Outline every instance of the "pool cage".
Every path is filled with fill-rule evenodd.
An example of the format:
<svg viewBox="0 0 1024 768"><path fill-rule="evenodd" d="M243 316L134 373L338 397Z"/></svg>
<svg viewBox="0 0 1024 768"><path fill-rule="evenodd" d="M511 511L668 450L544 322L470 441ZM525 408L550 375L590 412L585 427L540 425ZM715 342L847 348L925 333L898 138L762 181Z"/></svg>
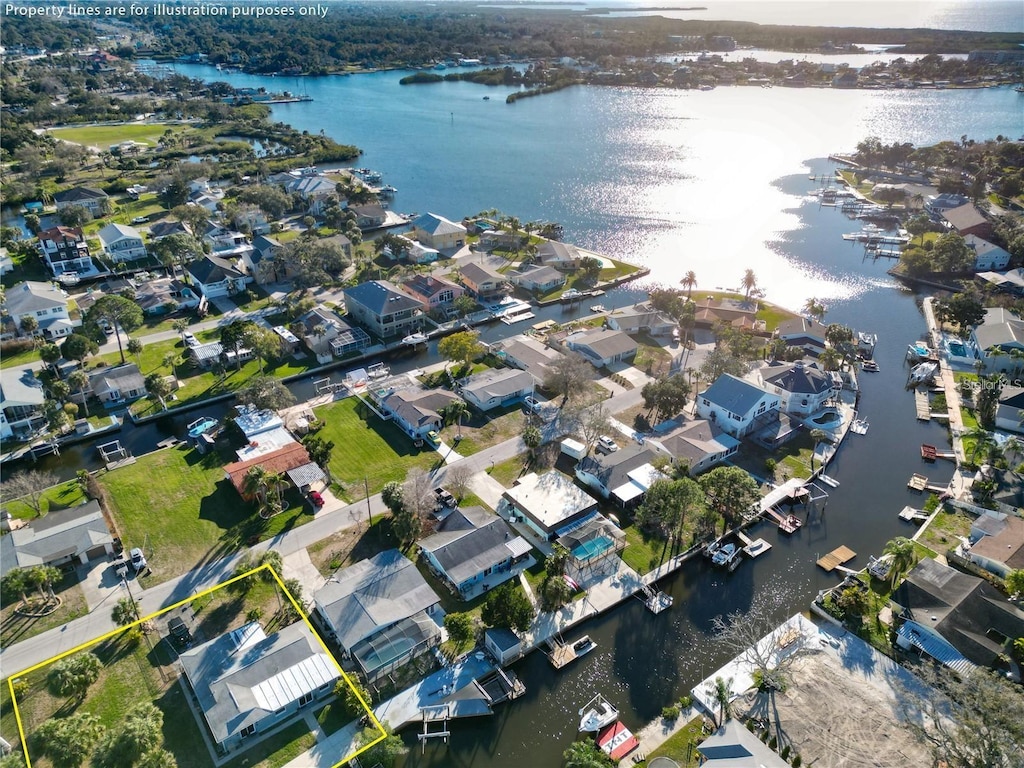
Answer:
<svg viewBox="0 0 1024 768"><path fill-rule="evenodd" d="M361 641L353 647L351 654L368 682L373 682L382 677L391 673L412 659L440 643L441 637L440 627L426 612L422 611L413 616L399 621L383 631Z"/></svg>
<svg viewBox="0 0 1024 768"><path fill-rule="evenodd" d="M614 569L614 558L626 545L626 537L622 530L605 517L598 515L560 536L556 541L570 552L569 574L572 578L579 580Z"/></svg>

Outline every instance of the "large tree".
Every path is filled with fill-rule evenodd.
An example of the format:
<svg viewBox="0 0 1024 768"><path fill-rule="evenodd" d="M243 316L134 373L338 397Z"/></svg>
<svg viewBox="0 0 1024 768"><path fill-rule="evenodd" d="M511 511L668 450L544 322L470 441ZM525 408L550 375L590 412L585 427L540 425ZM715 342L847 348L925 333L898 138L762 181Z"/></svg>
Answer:
<svg viewBox="0 0 1024 768"><path fill-rule="evenodd" d="M474 331L461 331L445 337L438 342L438 354L450 362L461 363L463 370L469 367L473 360L482 355L485 350L483 346L479 341L479 333Z"/></svg>
<svg viewBox="0 0 1024 768"><path fill-rule="evenodd" d="M563 405L585 393L593 375L593 368L582 355L576 352L569 352L561 356L548 365L543 387L563 398Z"/></svg>
<svg viewBox="0 0 1024 768"><path fill-rule="evenodd" d="M696 516L705 505L705 495L699 484L691 478L683 478L678 480L662 479L656 480L647 491L643 501L636 513L636 523L643 530L662 540L674 540L681 543L686 520L695 520Z"/></svg>
<svg viewBox="0 0 1024 768"><path fill-rule="evenodd" d="M60 347L60 354L67 360L72 360L77 361L80 365L89 356L98 352L99 346L94 340L82 334L72 333L64 341Z"/></svg>
<svg viewBox="0 0 1024 768"><path fill-rule="evenodd" d="M121 296L115 295L108 295L100 298L95 303L86 313L84 320L84 325L91 338L95 341L103 341L105 337L104 327L114 328L122 365L125 361L121 332L130 333L142 325L143 315L141 308L134 302Z"/></svg>
<svg viewBox="0 0 1024 768"><path fill-rule="evenodd" d="M153 372L145 378L144 384L147 391L152 397L156 397L163 409L167 410L167 404L165 399L172 391L171 385L162 373L158 372Z"/></svg>
<svg viewBox="0 0 1024 768"><path fill-rule="evenodd" d="M241 359L240 350L246 348L252 337L253 329L258 327L254 321L246 319L232 321L220 329L220 341L225 351L230 351L234 354L236 371L241 368Z"/></svg>
<svg viewBox="0 0 1024 768"><path fill-rule="evenodd" d="M295 404L295 399L291 392L278 380L267 376L257 376L250 380L248 384L237 392L237 399L239 403L252 405L258 409L280 410Z"/></svg>
<svg viewBox="0 0 1024 768"><path fill-rule="evenodd" d="M984 320L985 314L985 307L979 296L972 292L960 292L946 299L939 299L934 302L934 311L937 319L941 322L950 322L956 325L958 335L965 339L969 337L972 329Z"/></svg>
<svg viewBox="0 0 1024 768"><path fill-rule="evenodd" d="M685 407L691 388L684 374L680 373L666 378L653 380L644 385L642 392L645 407L649 410L648 416L654 418L653 424L679 414Z"/></svg>
<svg viewBox="0 0 1024 768"><path fill-rule="evenodd" d="M745 470L734 466L724 466L715 468L700 478L699 482L707 498L708 506L723 518L723 532L740 522L752 509L760 497L757 484Z"/></svg>
<svg viewBox="0 0 1024 768"><path fill-rule="evenodd" d="M600 749L593 740L588 739L574 742L563 752L564 768L612 768L616 765L606 753Z"/></svg>
<svg viewBox="0 0 1024 768"><path fill-rule="evenodd" d="M188 262L202 258L204 254L202 246L194 237L186 233L177 233L161 238L150 245L150 250L158 259L165 268L182 267Z"/></svg>
<svg viewBox="0 0 1024 768"><path fill-rule="evenodd" d="M105 732L105 728L99 717L89 712L78 712L66 717L59 718L53 717L43 722L32 736L39 752L46 755L56 765L68 768L77 768L86 761Z"/></svg>
<svg viewBox="0 0 1024 768"><path fill-rule="evenodd" d="M39 517L42 513L42 502L45 491L57 483L58 479L55 473L43 470L23 470L12 475L3 485L3 493L6 500L16 499L26 504Z"/></svg>
<svg viewBox="0 0 1024 768"><path fill-rule="evenodd" d="M514 629L522 632L528 630L532 622L534 615L533 607L517 582L513 581L504 583L489 593L482 608L481 617L484 623L492 627L502 627Z"/></svg>

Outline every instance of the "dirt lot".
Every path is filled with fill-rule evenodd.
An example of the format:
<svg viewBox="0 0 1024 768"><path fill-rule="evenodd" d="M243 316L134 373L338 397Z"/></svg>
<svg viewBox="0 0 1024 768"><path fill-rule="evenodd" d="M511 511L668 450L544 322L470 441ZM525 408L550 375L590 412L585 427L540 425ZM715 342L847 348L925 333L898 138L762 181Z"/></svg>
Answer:
<svg viewBox="0 0 1024 768"><path fill-rule="evenodd" d="M749 708L750 717L763 717L768 712L772 723L778 722L781 730L779 745L790 744L793 752L801 755L804 764L822 768L851 768L861 766L876 768L900 768L931 765L928 752L900 722L896 709L896 676L907 673L854 638L847 637L838 639L839 647L825 646L797 660L791 670L791 682L786 692L775 696L775 712L765 694L750 695L736 702L739 713Z"/></svg>

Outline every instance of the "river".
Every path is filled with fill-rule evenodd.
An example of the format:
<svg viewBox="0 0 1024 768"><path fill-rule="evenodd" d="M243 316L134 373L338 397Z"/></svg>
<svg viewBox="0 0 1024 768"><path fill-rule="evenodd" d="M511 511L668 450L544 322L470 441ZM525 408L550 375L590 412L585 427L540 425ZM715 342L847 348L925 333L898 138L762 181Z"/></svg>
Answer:
<svg viewBox="0 0 1024 768"><path fill-rule="evenodd" d="M864 377L860 414L872 424L867 436L849 436L829 471L842 485L831 493L824 522L783 539L767 526L754 530L773 544L772 552L727 576L696 562L662 585L676 598L673 609L654 617L636 600L591 621L568 637L588 632L600 647L580 662L556 675L540 653L515 665L528 693L492 717L455 722L450 746L432 745L422 757L417 746L406 760L408 766L555 766L575 735L576 711L598 690L619 706L629 727L641 727L725 660L709 638L710 620L719 613L746 608L768 591L779 600L778 615L805 609L816 591L837 581L814 566L817 557L842 544L853 548L860 567L893 536L911 532L895 515L904 505L922 502L904 488L910 473L920 470L919 443L945 444L944 427L916 422L912 397L904 391L903 350L925 330L915 295L901 291L885 273L887 261L869 262L839 236L853 226L838 211L819 208L807 177L832 170L827 154L851 149L865 136L923 144L967 135L977 139L1022 133L1021 99L1009 89L895 92L720 88L707 93L582 86L505 106L504 91L461 82L401 88L397 72L297 80L222 73L210 67L178 66L179 72L234 84L309 93L314 102L274 106L274 118L364 148L359 164L379 170L399 191L393 207L402 211L433 211L453 219L494 207L520 218L563 222L567 240L650 267L653 281L675 285L686 270L695 270L701 289L737 285L746 267L754 269L770 300L797 309L813 295L827 304L826 322L842 322L881 336L875 353L883 371ZM636 292L622 289L606 296L608 306L634 299ZM934 481L945 482L952 471L941 463L928 470ZM488 329L485 339L508 329Z"/></svg>

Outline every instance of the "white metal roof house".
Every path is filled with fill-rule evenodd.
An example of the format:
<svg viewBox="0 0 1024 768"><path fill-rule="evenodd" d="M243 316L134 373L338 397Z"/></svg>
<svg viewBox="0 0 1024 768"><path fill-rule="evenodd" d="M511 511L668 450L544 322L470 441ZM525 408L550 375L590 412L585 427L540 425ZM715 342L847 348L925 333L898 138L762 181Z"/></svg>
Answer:
<svg viewBox="0 0 1024 768"><path fill-rule="evenodd" d="M87 563L93 559L107 556L113 553L113 537L108 528L98 502L94 500L65 510L53 510L43 517L30 521L28 525L8 533L0 538L0 576L15 568L25 568L39 565L58 566L69 564Z"/></svg>
<svg viewBox="0 0 1024 768"><path fill-rule="evenodd" d="M141 259L148 254L141 234L132 227L120 224L112 223L103 227L98 234L103 249L113 264Z"/></svg>
<svg viewBox="0 0 1024 768"><path fill-rule="evenodd" d="M37 379L33 369L29 367L0 367L0 439L7 439L15 436L26 437L45 422L41 409L45 399L42 382Z"/></svg>
<svg viewBox="0 0 1024 768"><path fill-rule="evenodd" d="M508 405L533 393L535 385L534 379L528 372L510 368L484 370L458 382L458 392L468 403L482 411L487 411L500 406Z"/></svg>
<svg viewBox="0 0 1024 768"><path fill-rule="evenodd" d="M406 558L396 549L391 549L338 571L314 595L317 616L348 657L355 661L363 675L371 681L392 671L440 642L440 627L434 616L438 614L440 600L411 561Z"/></svg>
<svg viewBox="0 0 1024 768"><path fill-rule="evenodd" d="M697 401L697 415L711 421L724 431L735 437L741 437L750 433L763 424L767 424L771 420L777 420L781 403L780 397L749 382L728 374L723 374L706 390L699 394Z"/></svg>
<svg viewBox="0 0 1024 768"><path fill-rule="evenodd" d="M247 739L266 732L292 719L305 707L331 695L335 684L341 677L339 667L304 621L300 621L267 636L258 622L252 622L182 653L179 658L185 679L194 696L207 730L221 755L245 747Z"/></svg>
<svg viewBox="0 0 1024 768"><path fill-rule="evenodd" d="M565 342L569 349L579 352L593 365L598 368L633 359L638 351L638 344L627 334L621 331L603 328L574 332L565 338Z"/></svg>
<svg viewBox="0 0 1024 768"><path fill-rule="evenodd" d="M418 542L422 557L434 573L462 600L472 599L517 576L535 562L528 542L509 528L503 519L479 507L455 509L437 525L436 532Z"/></svg>
<svg viewBox="0 0 1024 768"><path fill-rule="evenodd" d="M464 245L467 234L467 230L462 224L451 221L439 215L427 212L412 222L412 232L419 241L430 247L441 251L458 249Z"/></svg>

